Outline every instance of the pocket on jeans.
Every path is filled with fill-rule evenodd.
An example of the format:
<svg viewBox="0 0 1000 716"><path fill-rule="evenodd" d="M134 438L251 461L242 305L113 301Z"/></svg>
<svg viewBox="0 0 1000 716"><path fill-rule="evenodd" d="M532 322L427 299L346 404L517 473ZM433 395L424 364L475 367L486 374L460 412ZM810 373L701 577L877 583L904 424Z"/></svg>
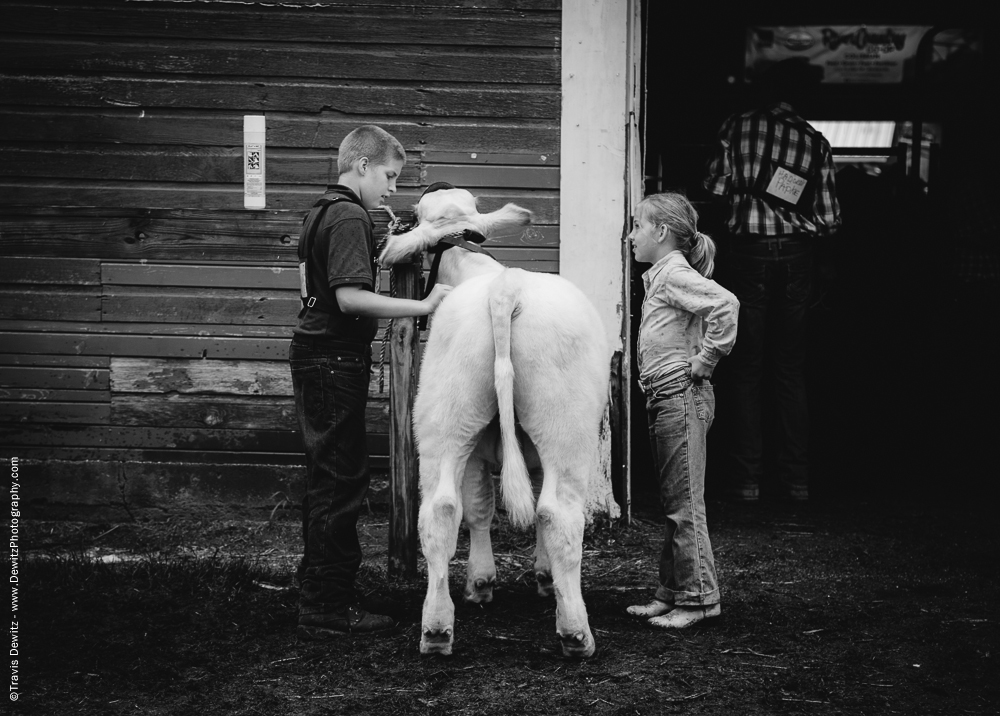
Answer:
<svg viewBox="0 0 1000 716"><path fill-rule="evenodd" d="M291 368L293 383L297 390L298 398L302 401L301 409L306 416L323 414L325 407L324 370L323 365L315 364L297 365L293 364Z"/></svg>
<svg viewBox="0 0 1000 716"><path fill-rule="evenodd" d="M713 421L715 416L716 404L713 386L707 382L700 385L696 384L692 386L692 392L694 400L697 417L710 425Z"/></svg>
<svg viewBox="0 0 1000 716"><path fill-rule="evenodd" d="M354 377L366 376L370 373L365 360L361 357L347 356L340 356L330 359L331 372L337 376Z"/></svg>

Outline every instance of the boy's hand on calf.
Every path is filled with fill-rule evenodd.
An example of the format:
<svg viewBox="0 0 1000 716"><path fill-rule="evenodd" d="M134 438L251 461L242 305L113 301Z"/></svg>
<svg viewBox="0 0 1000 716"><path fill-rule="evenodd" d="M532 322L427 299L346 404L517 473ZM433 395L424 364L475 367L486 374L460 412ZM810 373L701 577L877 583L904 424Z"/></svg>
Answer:
<svg viewBox="0 0 1000 716"><path fill-rule="evenodd" d="M435 311L442 300L452 291L453 287L445 284L436 284L432 289L430 294L422 301L429 306L430 313L431 312Z"/></svg>

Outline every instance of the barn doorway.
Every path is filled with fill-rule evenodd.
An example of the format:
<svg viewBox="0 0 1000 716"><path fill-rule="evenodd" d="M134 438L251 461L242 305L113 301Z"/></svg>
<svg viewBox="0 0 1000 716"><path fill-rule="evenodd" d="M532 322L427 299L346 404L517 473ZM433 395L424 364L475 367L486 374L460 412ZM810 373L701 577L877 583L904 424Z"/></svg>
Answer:
<svg viewBox="0 0 1000 716"><path fill-rule="evenodd" d="M723 229L701 184L718 129L728 114L749 107L748 33L803 28L814 35L825 29L908 32L920 41L918 51L873 83L858 74L840 82L824 82L814 105L801 111L833 144L843 225L812 304L807 370L810 408L811 488L817 499L897 498L925 493L945 469L976 490L986 489L980 469L985 453L986 427L973 420L959 428L934 418L953 408L956 397L925 389L932 354L944 357L951 341L942 334L973 329L996 298L996 246L984 247L980 237L995 231L984 197L995 196L995 145L986 129L986 83L997 63L983 48L994 47L994 30L974 4L962 2L929 14L906 4L872 13L868 4L850 3L831 9L795 6L737 10L724 16L704 6L686 8L649 1L644 4L644 98L641 126L646 193L671 189L684 191L700 210L702 230L717 236ZM644 398L633 375L631 390L632 489L637 501L657 495L647 436ZM723 475L722 446L728 433L726 361L716 371L717 419L710 435L708 498L718 497ZM649 266L635 263L629 273L633 365L643 291L641 275ZM987 375L982 389L997 397L997 377Z"/></svg>

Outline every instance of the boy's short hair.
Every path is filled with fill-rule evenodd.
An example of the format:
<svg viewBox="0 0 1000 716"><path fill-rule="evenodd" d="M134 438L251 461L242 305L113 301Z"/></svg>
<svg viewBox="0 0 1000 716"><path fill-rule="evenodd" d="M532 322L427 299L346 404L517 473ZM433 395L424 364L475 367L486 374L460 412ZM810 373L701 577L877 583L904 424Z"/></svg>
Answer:
<svg viewBox="0 0 1000 716"><path fill-rule="evenodd" d="M364 125L353 130L341 142L338 153L338 173L344 174L350 171L357 160L365 156L373 166L384 165L393 160L399 160L405 162L406 158L405 150L398 140L380 127L373 125Z"/></svg>

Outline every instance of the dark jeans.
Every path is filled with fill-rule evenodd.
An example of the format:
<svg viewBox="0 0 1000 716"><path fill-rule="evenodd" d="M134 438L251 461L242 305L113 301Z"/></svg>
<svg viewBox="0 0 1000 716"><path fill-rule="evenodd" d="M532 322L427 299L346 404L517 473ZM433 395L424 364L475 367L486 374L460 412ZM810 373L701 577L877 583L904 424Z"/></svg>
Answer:
<svg viewBox="0 0 1000 716"><path fill-rule="evenodd" d="M299 571L300 586L300 614L336 610L355 602L354 581L362 560L362 552L357 532L357 519L370 482L366 437L365 414L369 388L370 358L364 353L325 346L309 346L293 341L289 354L296 409L305 447L307 471L305 496L302 503L304 554Z"/></svg>
<svg viewBox="0 0 1000 716"><path fill-rule="evenodd" d="M807 240L778 244L733 238L720 258L720 282L737 296L740 302L737 342L728 360L732 386L732 438L729 465L732 489L743 496L755 495L764 472L764 408L763 389L766 367L771 367L774 381L775 432L773 436L776 468L775 485L783 497L804 498L808 496L808 415L804 368L807 339L807 315L813 280L815 249Z"/></svg>

